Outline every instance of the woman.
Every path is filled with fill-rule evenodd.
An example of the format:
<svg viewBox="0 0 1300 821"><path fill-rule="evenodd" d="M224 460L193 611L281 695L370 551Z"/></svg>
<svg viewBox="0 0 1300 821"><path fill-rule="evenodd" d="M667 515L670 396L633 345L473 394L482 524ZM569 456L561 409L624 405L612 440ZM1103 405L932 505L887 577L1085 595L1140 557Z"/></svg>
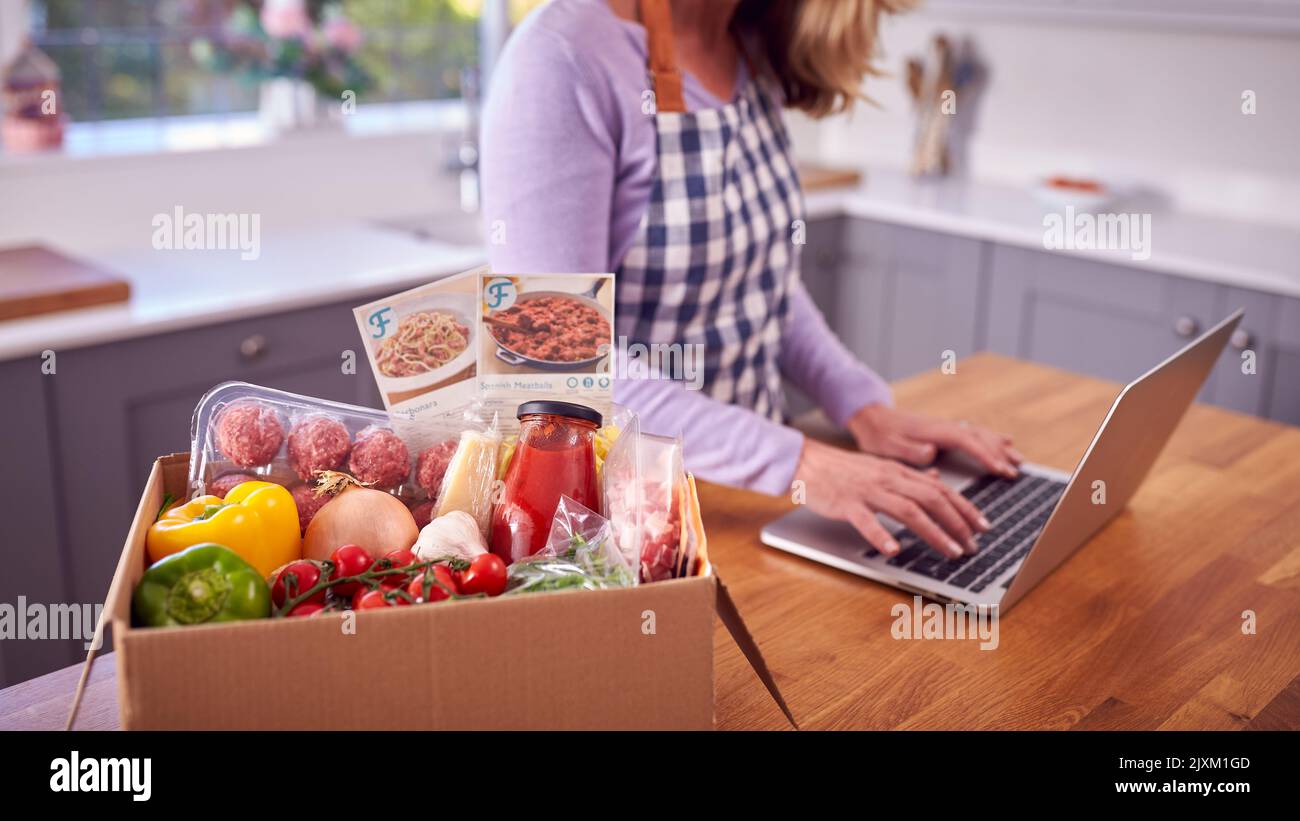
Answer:
<svg viewBox="0 0 1300 821"><path fill-rule="evenodd" d="M941 447L966 450L992 472L1014 477L1020 458L1007 438L992 432L894 410L887 385L837 341L800 282L796 225L804 206L779 108L784 104L820 116L851 105L870 66L879 11L894 12L905 0L554 0L538 10L511 36L494 75L483 123L484 214L500 241L489 248L493 270L516 272L617 272L616 333L630 342L698 345L704 356L703 390L665 379L616 379L614 399L639 411L644 430L683 436L688 466L702 478L779 495L801 481L807 505L823 515L849 521L881 552L894 556L900 547L875 517L882 512L904 523L942 554L953 558L976 551L975 535L990 525L969 502L925 469ZM862 453L822 444L783 424L782 377L799 386L852 434Z"/></svg>

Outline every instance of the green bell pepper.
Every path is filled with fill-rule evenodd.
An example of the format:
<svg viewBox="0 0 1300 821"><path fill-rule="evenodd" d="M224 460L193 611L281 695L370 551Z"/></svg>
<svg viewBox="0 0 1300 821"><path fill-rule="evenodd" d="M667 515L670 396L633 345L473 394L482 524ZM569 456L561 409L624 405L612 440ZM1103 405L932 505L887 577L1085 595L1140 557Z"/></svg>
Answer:
<svg viewBox="0 0 1300 821"><path fill-rule="evenodd" d="M177 626L265 618L271 615L271 599L268 584L259 571L227 547L212 542L194 546L161 559L146 570L133 595L133 610L137 626Z"/></svg>

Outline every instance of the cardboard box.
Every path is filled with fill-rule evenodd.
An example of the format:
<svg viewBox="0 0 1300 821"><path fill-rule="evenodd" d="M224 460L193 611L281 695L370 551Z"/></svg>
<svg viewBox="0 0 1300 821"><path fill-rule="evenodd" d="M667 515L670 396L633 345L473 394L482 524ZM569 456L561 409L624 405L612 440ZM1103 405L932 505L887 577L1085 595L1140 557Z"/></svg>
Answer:
<svg viewBox="0 0 1300 821"><path fill-rule="evenodd" d="M713 575L661 582L620 590L549 593L484 601L464 601L351 614L354 633L347 634L341 617L257 621L166 629L140 629L131 627L131 596L146 566L144 538L166 494L184 496L189 455L175 454L155 461L110 588L105 610L115 641L121 727L130 729L710 729L713 725L713 620L716 609L785 713L789 714L753 642L719 580Z"/></svg>

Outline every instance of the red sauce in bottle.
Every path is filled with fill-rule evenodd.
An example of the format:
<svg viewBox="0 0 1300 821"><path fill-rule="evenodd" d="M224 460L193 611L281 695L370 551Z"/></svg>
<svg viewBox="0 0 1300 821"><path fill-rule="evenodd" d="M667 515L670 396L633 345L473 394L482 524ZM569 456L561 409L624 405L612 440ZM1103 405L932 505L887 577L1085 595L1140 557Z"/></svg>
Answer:
<svg viewBox="0 0 1300 821"><path fill-rule="evenodd" d="M506 473L503 497L493 510L490 550L509 564L539 552L546 545L561 496L567 496L593 510L601 510L593 441L601 417L593 409L562 402L528 402L519 407L521 426L518 442Z"/></svg>

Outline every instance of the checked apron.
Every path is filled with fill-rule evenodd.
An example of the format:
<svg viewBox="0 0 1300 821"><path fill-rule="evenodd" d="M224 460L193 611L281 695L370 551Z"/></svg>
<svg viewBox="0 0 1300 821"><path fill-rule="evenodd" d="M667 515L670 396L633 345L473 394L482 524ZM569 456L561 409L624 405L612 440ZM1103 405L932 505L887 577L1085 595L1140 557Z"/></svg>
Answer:
<svg viewBox="0 0 1300 821"><path fill-rule="evenodd" d="M616 332L630 344L674 343L703 346L703 390L712 398L748 408L773 421L783 420L784 404L778 359L783 327L789 311L789 295L798 282L798 257L791 226L803 216L802 196L776 98L750 64L749 79L738 96L722 108L686 112L675 58L667 0L641 0L640 9L647 32L650 82L655 92L658 168L649 203L633 243L617 271Z"/></svg>

